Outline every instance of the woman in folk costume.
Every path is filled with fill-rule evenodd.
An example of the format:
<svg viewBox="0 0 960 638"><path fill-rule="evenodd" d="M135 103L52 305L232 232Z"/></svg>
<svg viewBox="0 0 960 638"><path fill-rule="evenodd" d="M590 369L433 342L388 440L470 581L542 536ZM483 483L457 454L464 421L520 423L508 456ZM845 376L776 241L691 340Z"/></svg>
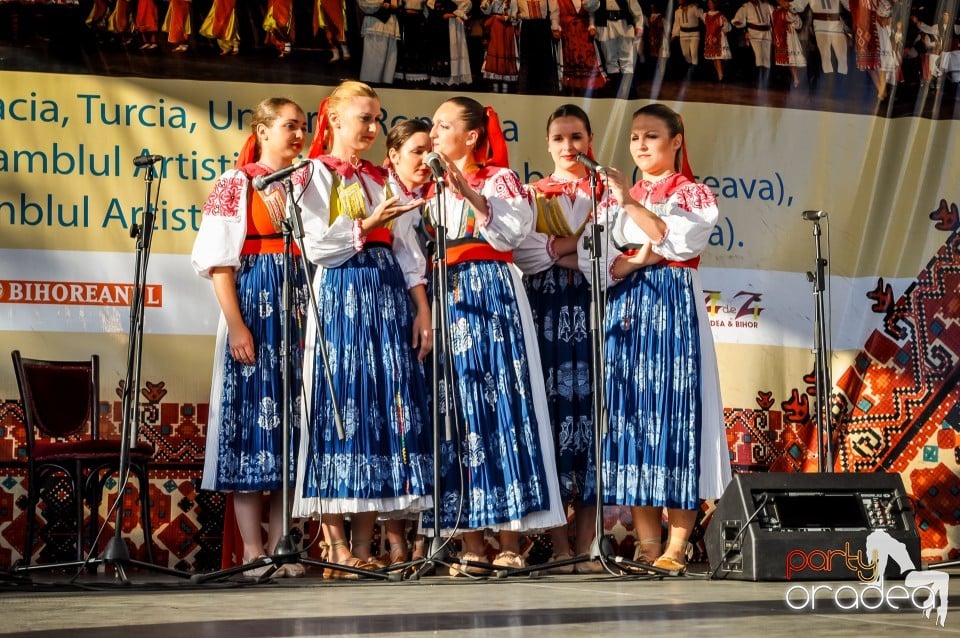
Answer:
<svg viewBox="0 0 960 638"><path fill-rule="evenodd" d="M777 0L778 6L772 13L772 30L774 63L778 66L785 66L789 68L793 87L799 87L800 80L797 68L806 68L806 60L799 37L798 32L802 25L802 18L791 10L789 0Z"/></svg>
<svg viewBox="0 0 960 638"><path fill-rule="evenodd" d="M240 40L236 17L236 0L214 0L208 13L199 30L200 35L212 39L216 39L222 55L238 55Z"/></svg>
<svg viewBox="0 0 960 638"><path fill-rule="evenodd" d="M336 62L341 60L349 61L351 56L346 39L347 20L346 13L346 0L314 0L313 25L313 32L315 36L320 29L323 29L331 49L331 57L330 62Z"/></svg>
<svg viewBox="0 0 960 638"><path fill-rule="evenodd" d="M422 160L431 151L430 124L420 119L408 119L395 124L388 132L386 138L387 159L385 163L389 176L389 183L392 191L400 196L401 202L421 199L423 187L431 181L432 171ZM384 525L386 537L390 546L389 557L391 565L425 557L425 543L423 535L417 534L412 557L407 542L407 522L415 529L419 516L407 516L400 518L388 518ZM418 210L413 210L398 218L393 226L395 235L416 238L421 217ZM425 329L421 335L417 356L420 361L424 361L432 348L433 331ZM421 449L433 449L432 429L428 427L421 431ZM415 253L419 260L416 267L419 272L426 273L427 264L422 252ZM398 226L407 226L411 229L399 233Z"/></svg>
<svg viewBox="0 0 960 638"><path fill-rule="evenodd" d="M454 378L450 386L444 384L444 409L455 409L456 437L443 443L440 472L443 482L435 491L442 504L439 527L445 535L463 533L463 561L483 561L485 552L484 531L498 532L500 551L493 564L518 568L525 564L519 545L520 533L553 528L565 522L555 467L547 404L536 343L535 329L519 271L512 263L512 252L532 229L533 215L530 202L516 173L508 169L506 144L495 111L468 97L454 97L443 103L434 115L431 136L446 169L442 205L446 222L447 289L446 297ZM437 197L427 197L425 222L432 230L441 218ZM424 513L424 528L432 527L432 512ZM462 571L475 572L484 568L469 565ZM451 576L463 573L453 566Z"/></svg>
<svg viewBox="0 0 960 638"><path fill-rule="evenodd" d="M284 244L281 233L286 199L284 184L275 182L262 191L254 191L251 179L291 166L304 147L307 119L298 104L283 98L269 98L255 107L251 121L252 133L240 153L236 167L220 176L203 207L203 216L190 261L199 275L210 278L221 309L216 342L202 488L230 492L242 543L244 564L273 551L281 535L285 514L282 508L282 482L293 478L282 476L283 453L291 456L294 448L283 450L283 372L282 332L286 321L296 322L299 335L307 292L307 277L295 259L289 274L284 267ZM299 337L290 346L289 382L293 399L291 426L299 430L302 349ZM261 536L262 492L270 492L269 530L266 551ZM281 310L281 291L286 275L294 295L293 317L286 317ZM274 575L303 575L303 565L293 564L280 567ZM248 574L258 576L269 567L248 570Z"/></svg>
<svg viewBox="0 0 960 638"><path fill-rule="evenodd" d="M704 49L704 59L712 60L718 77L718 81L723 81L724 74L723 61L732 59L732 54L726 34L732 30L732 25L725 15L717 9L717 0L707 0L708 10L700 17L705 26Z"/></svg>
<svg viewBox="0 0 960 638"><path fill-rule="evenodd" d="M430 49L422 45L427 41L427 27L426 4L425 0L399 0L397 16L400 30L400 38L398 42L398 56L395 76L397 80L410 83L426 82L429 78L428 70L430 66Z"/></svg>
<svg viewBox="0 0 960 638"><path fill-rule="evenodd" d="M274 47L279 51L278 58L288 57L292 51L292 46L295 36L295 31L293 5L293 0L268 0L266 13L262 25L266 34L265 43Z"/></svg>
<svg viewBox="0 0 960 638"><path fill-rule="evenodd" d="M158 48L157 40L157 34L160 29L158 9L155 0L137 0L137 4L134 25L136 31L141 34L143 41L140 47L141 50L152 50Z"/></svg>
<svg viewBox="0 0 960 638"><path fill-rule="evenodd" d="M100 30L107 30L107 23L111 10L110 6L106 0L93 0L90 11L85 20L85 24L93 28Z"/></svg>
<svg viewBox="0 0 960 638"><path fill-rule="evenodd" d="M387 171L361 158L377 138L381 108L378 96L367 84L346 80L321 104L314 142L310 150L311 172L303 186L302 205L307 258L320 266L312 282L318 301L320 327L312 313L308 316L304 373L307 418L301 440L294 511L297 516L320 516L331 562L362 568L372 568L370 540L377 515L401 517L432 506L432 452L420 446L430 422L425 376L418 355L423 341L431 339L431 318L424 284L423 261L416 239L397 218L423 204L418 198L402 203L389 186ZM333 569L327 577L354 578L354 574ZM350 517L353 546L347 544L345 518Z"/></svg>
<svg viewBox="0 0 960 638"><path fill-rule="evenodd" d="M876 87L880 87L880 50L879 37L876 27L876 8L877 0L849 0L849 6L850 16L852 24L855 59L857 68L867 72Z"/></svg>
<svg viewBox="0 0 960 638"><path fill-rule="evenodd" d="M620 204L600 210L598 217L606 220L614 245L621 247L607 270L608 298L605 321L606 392L609 418L600 461L604 503L630 506L638 538L635 559L664 569L684 571L689 537L695 524L701 499L719 498L731 477L715 351L697 266L719 215L715 197L706 185L695 183L686 160L684 126L678 114L662 104L651 104L636 111L631 124L630 151L642 177L630 190L625 172L607 168L611 196ZM662 510L666 509L669 531L666 547L662 547Z"/></svg>
<svg viewBox="0 0 960 638"><path fill-rule="evenodd" d="M131 20L131 8L129 0L116 0L114 5L107 18L106 27L108 31L120 35L123 44L129 44L130 38L130 34L133 28L133 24Z"/></svg>
<svg viewBox="0 0 960 638"><path fill-rule="evenodd" d="M668 36L672 31L672 16L666 15L661 7L659 0L655 0L649 3L649 18L646 32L648 41L647 43L650 60L656 60L656 72L657 78L662 79L666 69L666 64L670 57L670 44L671 40Z"/></svg>
<svg viewBox="0 0 960 638"><path fill-rule="evenodd" d="M561 494L564 502L573 504L576 524L576 555L587 554L595 535L596 493L593 476L596 472L592 397L591 344L589 325L591 294L589 275L585 276L579 267L577 249L584 228L593 211L593 201L587 169L577 158L581 153L592 157L591 146L593 135L588 116L580 107L566 103L550 115L547 126L547 146L554 162L553 174L527 187L535 203L537 217L535 228L515 252L516 263L526 273L525 284L536 326L543 374L545 380ZM552 529L553 561L572 559L568 525ZM604 571L597 561L553 568L555 573L590 573ZM597 186L597 199L601 199L602 187Z"/></svg>
<svg viewBox="0 0 960 638"><path fill-rule="evenodd" d="M430 83L452 86L472 83L472 73L464 25L469 16L472 5L471 0L425 0L428 9L427 20L427 37L432 49L437 52L432 61L429 72Z"/></svg>
<svg viewBox="0 0 960 638"><path fill-rule="evenodd" d="M189 49L188 39L192 32L190 12L191 8L191 0L170 0L162 28L168 35L168 43L175 45L172 51L180 53L185 52Z"/></svg>
<svg viewBox="0 0 960 638"><path fill-rule="evenodd" d="M518 37L519 8L517 0L482 0L480 7L483 14L488 16L485 22L489 41L481 71L484 79L492 81L493 91L507 93L510 84L516 84L519 78L519 60Z"/></svg>
<svg viewBox="0 0 960 638"><path fill-rule="evenodd" d="M364 83L393 84L398 58L398 41L400 37L400 30L397 15L397 0L357 0L357 5L363 14L361 33L363 40L363 51L359 79Z"/></svg>
<svg viewBox="0 0 960 638"><path fill-rule="evenodd" d="M562 64L561 87L565 95L590 95L605 85L607 80L599 60L596 45L590 32L590 14L599 7L600 0L558 0Z"/></svg>

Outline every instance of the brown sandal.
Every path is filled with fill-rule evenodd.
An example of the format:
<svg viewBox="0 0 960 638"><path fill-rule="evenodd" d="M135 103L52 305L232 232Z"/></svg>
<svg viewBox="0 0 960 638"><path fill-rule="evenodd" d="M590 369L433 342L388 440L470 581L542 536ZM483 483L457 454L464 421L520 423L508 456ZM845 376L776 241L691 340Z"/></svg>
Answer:
<svg viewBox="0 0 960 638"><path fill-rule="evenodd" d="M572 560L574 557L572 552L568 551L559 554L555 554L548 560L546 573L555 574L570 574L574 573L576 564L572 563L554 567L549 567L550 564L558 562Z"/></svg>
<svg viewBox="0 0 960 638"><path fill-rule="evenodd" d="M306 573L306 567L301 563L290 563L280 566L277 571L280 577L299 578L304 577Z"/></svg>
<svg viewBox="0 0 960 638"><path fill-rule="evenodd" d="M390 566L410 561L409 560L406 546L399 546L395 547L391 547L389 553L389 564Z"/></svg>
<svg viewBox="0 0 960 638"><path fill-rule="evenodd" d="M574 565L574 570L576 574L586 575L593 574L602 574L607 572L602 563L598 560L587 560L582 562L581 562ZM585 556L588 557L588 554L582 554L581 557Z"/></svg>
<svg viewBox="0 0 960 638"><path fill-rule="evenodd" d="M513 568L523 568L527 566L524 557L512 551L502 551L494 558L493 565L502 567Z"/></svg>
<svg viewBox="0 0 960 638"><path fill-rule="evenodd" d="M679 575L685 573L687 568L687 556L692 552L692 546L689 542L685 540L678 542L668 539L667 547L664 553L651 564L655 567L677 573Z"/></svg>
<svg viewBox="0 0 960 638"><path fill-rule="evenodd" d="M336 560L336 548L347 546L346 541L335 541L328 546L329 554L328 562L362 570L373 571L379 568L375 565L356 557L351 554L343 561ZM330 568L323 570L322 578L326 580L332 579L353 580L358 580L361 576L355 572L351 572Z"/></svg>
<svg viewBox="0 0 960 638"><path fill-rule="evenodd" d="M681 561L671 556L663 555L655 560L651 565L655 567L673 572L677 572L680 575L685 573L687 568L685 560Z"/></svg>
<svg viewBox="0 0 960 638"><path fill-rule="evenodd" d="M633 558L634 561L652 565L658 557L662 555L662 544L660 538L651 538L639 541L636 546Z"/></svg>
<svg viewBox="0 0 960 638"><path fill-rule="evenodd" d="M636 544L633 559L634 562L652 566L662 554L662 543L660 538L650 538L641 540ZM654 574L655 572L645 569L634 567L634 573L647 574Z"/></svg>
<svg viewBox="0 0 960 638"><path fill-rule="evenodd" d="M364 539L353 539L351 542L351 553L355 556L358 554L352 551L353 549L362 547L365 551L362 553L370 554L370 556L365 558L360 558L360 560L373 566L373 569L383 569L388 566L388 562L384 561L378 556L373 556L370 549L371 545L371 541L368 537Z"/></svg>
<svg viewBox="0 0 960 638"><path fill-rule="evenodd" d="M269 562L263 565L243 571L242 575L246 578L254 579L259 581L270 572L266 579L273 579L283 577L277 565L271 562ZM249 561L244 564L249 564L267 558L264 554Z"/></svg>
<svg viewBox="0 0 960 638"><path fill-rule="evenodd" d="M411 560L422 560L426 558L426 539L418 538L414 541L411 556Z"/></svg>
<svg viewBox="0 0 960 638"><path fill-rule="evenodd" d="M458 561L454 561L449 568L449 576L454 577L473 575L477 576L486 575L489 573L487 568L469 565L463 565ZM463 552L459 560L461 561L484 562L484 558L479 554L471 552Z"/></svg>

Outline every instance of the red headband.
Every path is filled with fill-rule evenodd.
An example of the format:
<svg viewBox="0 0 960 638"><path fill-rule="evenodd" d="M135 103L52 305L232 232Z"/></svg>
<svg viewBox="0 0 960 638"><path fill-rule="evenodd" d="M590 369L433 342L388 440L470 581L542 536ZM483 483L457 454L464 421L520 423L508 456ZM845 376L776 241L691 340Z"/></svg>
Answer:
<svg viewBox="0 0 960 638"><path fill-rule="evenodd" d="M308 153L308 158L315 158L326 154L327 132L329 126L328 105L330 97L322 99L318 111L315 134Z"/></svg>
<svg viewBox="0 0 960 638"><path fill-rule="evenodd" d="M479 158L485 165L505 168L509 168L509 156L506 142L497 114L491 106L485 107L487 138L487 158Z"/></svg>
<svg viewBox="0 0 960 638"><path fill-rule="evenodd" d="M240 151L236 161L236 167L239 168L255 162L258 158L258 139L256 135L251 133L246 140Z"/></svg>

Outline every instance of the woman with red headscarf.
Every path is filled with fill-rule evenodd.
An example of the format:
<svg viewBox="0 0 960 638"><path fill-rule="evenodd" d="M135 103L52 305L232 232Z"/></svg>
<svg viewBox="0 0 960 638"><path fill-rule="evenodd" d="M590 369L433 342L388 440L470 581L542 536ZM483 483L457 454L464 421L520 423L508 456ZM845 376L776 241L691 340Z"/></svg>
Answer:
<svg viewBox="0 0 960 638"><path fill-rule="evenodd" d="M268 98L256 106L251 117L251 133L238 158L237 167L221 175L202 208L203 215L190 260L198 275L211 279L221 309L215 351L202 488L230 492L243 547L243 563L274 552L283 530L282 487L285 478L282 472L283 454L291 455L294 446L284 451L282 426L284 373L281 364L288 359L282 351L282 327L287 320L281 313L281 292L286 274L282 230L287 195L284 184L276 182L259 191L253 190L252 179L291 166L303 149L306 131L306 115L296 103L284 98ZM294 295L293 321L302 325L308 278L295 259L288 280ZM295 406L299 406L302 351L299 337L290 346L290 386ZM266 550L261 539L262 492L270 492L269 530ZM282 565L273 575L303 576L302 564ZM263 566L244 573L258 577L271 567ZM298 430L299 409L295 409L291 423Z"/></svg>
<svg viewBox="0 0 960 638"><path fill-rule="evenodd" d="M612 167L606 170L613 206L601 206L597 217L604 221L620 254L610 259L605 281L609 285L605 324L605 374L609 421L600 461L604 504L630 506L638 540L634 559L663 569L685 572L688 543L702 499L719 498L730 479L729 453L727 449L716 357L698 269L701 253L706 247L719 215L716 199L709 187L695 182L686 160L684 128L679 115L663 104L652 104L635 111L630 131L630 151L642 179L629 189L626 174ZM662 511L666 508L669 531L665 548L662 543Z"/></svg>
<svg viewBox="0 0 960 638"><path fill-rule="evenodd" d="M572 503L575 514L576 555L587 555L595 535L596 497L587 484L596 471L594 447L593 394L589 324L591 296L589 269L585 277L579 263L577 247L593 210L594 199L586 166L578 158L580 154L592 157L591 147L593 135L588 115L577 105L565 104L554 111L547 120L547 148L554 162L553 173L528 186L536 208L535 229L515 252L516 264L526 273L525 284L536 324L543 375L546 385L561 494L565 503ZM570 546L568 525L551 530L553 553L551 562L572 559L574 554ZM584 562L552 568L555 573L593 573L604 571L599 562ZM601 183L596 192L598 202L603 192Z"/></svg>
<svg viewBox="0 0 960 638"><path fill-rule="evenodd" d="M385 169L362 158L376 139L380 126L381 107L378 95L366 84L348 80L337 87L319 109L309 179L301 185L306 256L319 267L313 282L319 308L319 326L313 312L308 316L304 376L307 416L301 440L294 511L297 516L320 516L331 562L364 570L378 566L371 559L371 536L378 513L387 518L401 518L431 507L433 464L426 382L420 356L422 341L432 339L430 311L425 289L424 262L411 223L401 223L404 214L421 206L423 200L394 192ZM335 578L355 578L357 573L331 569L324 575ZM350 516L352 545L348 544L344 520Z"/></svg>
<svg viewBox="0 0 960 638"><path fill-rule="evenodd" d="M434 496L442 502L440 528L444 534L463 533L463 561L485 561L484 530L499 534L499 551L493 564L506 567L522 567L525 563L519 544L520 533L550 529L565 522L555 467L551 432L534 325L518 269L512 264L513 252L532 229L533 215L530 202L516 173L507 168L507 150L496 113L468 97L454 97L443 103L434 115L431 136L445 168L445 186L439 197L428 197L424 220L433 231L440 220L446 229L447 305L450 348L454 377L444 389L443 409L453 409L458 435L442 445L441 471L444 481ZM484 571L482 566L451 567L451 575ZM423 526L428 529L432 523L427 512Z"/></svg>

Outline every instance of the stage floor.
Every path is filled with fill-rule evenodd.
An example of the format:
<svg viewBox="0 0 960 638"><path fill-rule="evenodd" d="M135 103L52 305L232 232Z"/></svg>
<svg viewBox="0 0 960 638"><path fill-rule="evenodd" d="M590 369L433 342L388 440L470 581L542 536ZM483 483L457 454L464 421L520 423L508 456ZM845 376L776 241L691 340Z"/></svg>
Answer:
<svg viewBox="0 0 960 638"><path fill-rule="evenodd" d="M208 583L200 585L147 572L130 572L128 585L114 585L111 575L83 576L79 585L67 585L67 577L36 572L26 584L0 579L0 635L28 635L34 638L105 638L134 636L138 638L222 638L358 635L395 636L624 636L641 634L645 636L847 636L960 635L960 570L950 567L949 602L944 628L937 627L935 610L928 619L909 599L898 598L897 582L887 582L883 599L876 589L862 596L864 585L856 582L758 582L707 580L704 573L676 578L645 580L634 577L570 575L523 576L473 581L432 575L417 581L383 582L324 581L314 569L304 578L279 580L261 584ZM817 591L813 610L808 593L816 585ZM918 604L926 593L915 595Z"/></svg>

